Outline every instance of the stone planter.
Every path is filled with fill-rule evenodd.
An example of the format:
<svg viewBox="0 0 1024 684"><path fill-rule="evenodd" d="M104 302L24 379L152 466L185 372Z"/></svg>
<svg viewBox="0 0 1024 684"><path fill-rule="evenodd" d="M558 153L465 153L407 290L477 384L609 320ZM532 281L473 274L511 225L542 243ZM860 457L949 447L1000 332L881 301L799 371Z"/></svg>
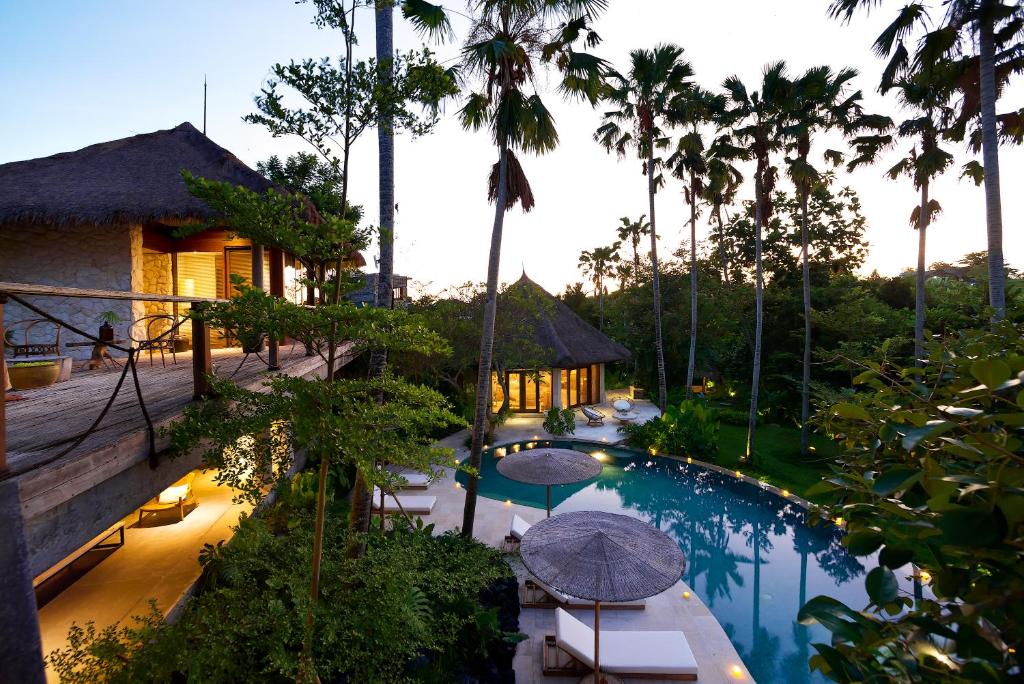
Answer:
<svg viewBox="0 0 1024 684"><path fill-rule="evenodd" d="M57 380L60 373L60 366L53 362L12 362L8 367L9 379L15 390L26 390L53 385Z"/></svg>

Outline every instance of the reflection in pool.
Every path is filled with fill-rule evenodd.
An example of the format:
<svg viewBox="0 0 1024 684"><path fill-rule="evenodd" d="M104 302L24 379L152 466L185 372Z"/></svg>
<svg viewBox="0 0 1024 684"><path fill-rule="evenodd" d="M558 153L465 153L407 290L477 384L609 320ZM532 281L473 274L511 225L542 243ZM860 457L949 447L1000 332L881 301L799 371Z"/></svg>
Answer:
<svg viewBox="0 0 1024 684"><path fill-rule="evenodd" d="M825 682L821 675L809 673L806 661L813 652L812 642L829 640L824 628L800 626L795 620L799 607L809 598L824 593L859 609L868 602L863 587L864 566L841 547L841 533L833 526L806 527L802 510L791 502L731 477L675 460L587 443L539 441L535 446L555 446L605 454L602 475L583 483L552 488L553 514L578 510L598 510L628 514L653 524L677 540L688 559L684 578L714 614L757 682ZM492 449L484 453L479 495L544 509L545 488L510 481L497 473ZM467 476L458 472L457 479L464 484Z"/></svg>

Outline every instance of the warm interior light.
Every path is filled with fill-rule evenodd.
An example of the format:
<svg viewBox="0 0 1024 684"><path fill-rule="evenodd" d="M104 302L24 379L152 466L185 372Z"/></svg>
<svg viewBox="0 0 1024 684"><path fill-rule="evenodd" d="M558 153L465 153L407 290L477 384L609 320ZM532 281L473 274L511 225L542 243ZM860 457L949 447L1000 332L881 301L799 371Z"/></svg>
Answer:
<svg viewBox="0 0 1024 684"><path fill-rule="evenodd" d="M730 670L731 676L736 679L741 679L743 676L743 670L737 665L733 665Z"/></svg>

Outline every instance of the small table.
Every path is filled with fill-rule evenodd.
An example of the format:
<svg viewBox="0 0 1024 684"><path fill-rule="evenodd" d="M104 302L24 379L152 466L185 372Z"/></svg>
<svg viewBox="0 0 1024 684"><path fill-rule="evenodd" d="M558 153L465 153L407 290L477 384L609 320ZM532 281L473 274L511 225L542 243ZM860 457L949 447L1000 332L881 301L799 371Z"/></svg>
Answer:
<svg viewBox="0 0 1024 684"><path fill-rule="evenodd" d="M65 346L69 348L80 348L92 346L93 347L90 359L87 366L90 370L98 368L105 364L108 360L120 368L120 364L109 354L108 344L123 345L127 340L90 341L74 342L66 343Z"/></svg>

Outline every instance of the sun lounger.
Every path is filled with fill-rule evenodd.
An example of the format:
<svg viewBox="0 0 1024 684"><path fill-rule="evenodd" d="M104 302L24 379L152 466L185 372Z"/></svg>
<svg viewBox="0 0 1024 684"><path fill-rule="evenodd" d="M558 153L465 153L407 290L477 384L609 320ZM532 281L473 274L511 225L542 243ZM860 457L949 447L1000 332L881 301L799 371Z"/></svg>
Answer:
<svg viewBox="0 0 1024 684"><path fill-rule="evenodd" d="M436 496L416 495L402 495L396 498L390 495L384 495L384 513L405 511L406 513L423 515L431 513L436 501ZM375 486L372 499L373 510L380 511L381 490Z"/></svg>
<svg viewBox="0 0 1024 684"><path fill-rule="evenodd" d="M583 406L581 411L588 421L587 426L603 426L604 414L591 407Z"/></svg>
<svg viewBox="0 0 1024 684"><path fill-rule="evenodd" d="M698 678L698 666L683 633L679 631L620 631L600 630L600 671L628 678L681 680L692 681ZM545 636L543 664L543 675L548 676L581 676L593 670L594 633L591 628L562 609L557 609L555 614L556 634Z"/></svg>
<svg viewBox="0 0 1024 684"><path fill-rule="evenodd" d="M509 533L506 537L506 542L515 543L521 542L524 534L530 529L531 525L517 514L514 514L511 521Z"/></svg>
<svg viewBox="0 0 1024 684"><path fill-rule="evenodd" d="M431 477L427 474L415 471L393 471L394 474L402 478L404 481L401 485L401 489L427 489L431 481Z"/></svg>

